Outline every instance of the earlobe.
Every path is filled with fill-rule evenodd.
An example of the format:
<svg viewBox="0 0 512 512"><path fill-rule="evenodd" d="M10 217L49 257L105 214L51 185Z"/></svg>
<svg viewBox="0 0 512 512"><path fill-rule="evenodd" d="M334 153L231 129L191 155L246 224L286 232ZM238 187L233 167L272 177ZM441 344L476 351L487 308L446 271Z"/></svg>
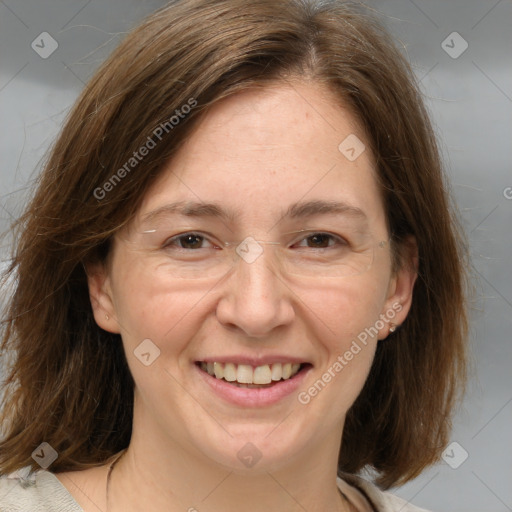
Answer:
<svg viewBox="0 0 512 512"><path fill-rule="evenodd" d="M392 275L389 283L387 296L382 314L387 320L386 324L379 334L379 339L385 339L388 335L393 333L405 320L408 314L412 304L414 285L418 276L418 265L419 261L417 245L413 236L407 238L403 245L402 260L400 268Z"/></svg>
<svg viewBox="0 0 512 512"><path fill-rule="evenodd" d="M83 266L86 272L91 304L95 320L98 326L109 332L116 333L120 333L118 325L116 313L114 305L110 279L107 270L103 264L99 263L89 264Z"/></svg>

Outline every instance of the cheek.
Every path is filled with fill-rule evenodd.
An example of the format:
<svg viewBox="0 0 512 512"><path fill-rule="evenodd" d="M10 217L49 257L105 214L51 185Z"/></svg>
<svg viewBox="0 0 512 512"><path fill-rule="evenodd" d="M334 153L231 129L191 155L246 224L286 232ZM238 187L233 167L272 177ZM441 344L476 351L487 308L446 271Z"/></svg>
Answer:
<svg viewBox="0 0 512 512"><path fill-rule="evenodd" d="M340 417L344 417L360 393L365 383L372 364L378 340L376 333L372 329L379 317L383 294L379 286L372 285L372 280L360 279L327 288L319 295L310 298L315 302L310 302L311 310L318 311L321 322L312 320L315 331L315 336L324 353L314 379L302 392L299 398L300 403L309 404L321 411L327 429L338 424Z"/></svg>
<svg viewBox="0 0 512 512"><path fill-rule="evenodd" d="M308 315L312 319L310 323L318 329L318 337L333 349L341 350L367 328L375 324L379 317L386 295L386 290L384 280L368 275L350 279L342 279L325 283L316 289L312 286L296 292L304 306L304 312L309 311Z"/></svg>
<svg viewBox="0 0 512 512"><path fill-rule="evenodd" d="M194 286L189 283L185 284L153 270L148 266L134 264L124 266L128 270L118 273L115 277L116 286L114 292L116 299L115 306L123 340L127 351L135 348L145 339L150 339L160 350L163 355L170 352L174 354L178 353L186 346L187 342L197 330L199 321L197 316L201 314L201 301L204 297L205 291L204 286Z"/></svg>
<svg viewBox="0 0 512 512"><path fill-rule="evenodd" d="M320 378L324 383L328 382L331 392L325 395L338 394L343 397L336 402L342 410L346 410L356 398L363 386L372 363L378 340L378 329L375 328L385 299L385 291L384 280L375 276L367 275L326 286L320 292L303 295L303 301L310 311L311 325L315 332L314 336L318 340L324 354L321 361Z"/></svg>

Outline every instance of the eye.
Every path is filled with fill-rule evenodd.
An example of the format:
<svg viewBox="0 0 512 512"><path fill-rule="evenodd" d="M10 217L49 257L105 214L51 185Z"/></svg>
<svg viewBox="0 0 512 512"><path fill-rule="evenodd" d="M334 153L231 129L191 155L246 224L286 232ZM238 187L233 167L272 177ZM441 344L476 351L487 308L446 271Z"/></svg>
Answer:
<svg viewBox="0 0 512 512"><path fill-rule="evenodd" d="M299 243L299 247L307 247L321 249L335 246L336 245L348 245L344 240L337 236L327 233L317 232L319 233L313 233L302 239Z"/></svg>
<svg viewBox="0 0 512 512"><path fill-rule="evenodd" d="M167 240L164 244L164 248L171 248L186 249L191 250L205 248L203 245L204 243L209 244L209 247L214 247L202 234L196 233L191 232L177 235Z"/></svg>

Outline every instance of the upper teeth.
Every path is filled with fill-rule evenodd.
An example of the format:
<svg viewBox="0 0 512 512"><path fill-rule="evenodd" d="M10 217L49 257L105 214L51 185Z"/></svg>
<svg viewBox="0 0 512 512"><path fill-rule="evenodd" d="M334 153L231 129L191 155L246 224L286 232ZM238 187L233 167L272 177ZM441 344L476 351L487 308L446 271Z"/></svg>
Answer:
<svg viewBox="0 0 512 512"><path fill-rule="evenodd" d="M270 365L267 364L253 368L251 365L213 362L201 362L202 369L218 379L223 379L230 382L236 381L243 384L268 384L274 381L285 380L290 378L299 371L300 364L296 363L274 363Z"/></svg>

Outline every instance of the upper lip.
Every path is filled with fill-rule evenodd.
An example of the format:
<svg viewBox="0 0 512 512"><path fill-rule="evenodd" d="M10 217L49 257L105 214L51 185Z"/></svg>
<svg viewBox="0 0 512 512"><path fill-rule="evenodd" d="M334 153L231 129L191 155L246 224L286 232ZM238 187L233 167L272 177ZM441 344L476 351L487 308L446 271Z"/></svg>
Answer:
<svg viewBox="0 0 512 512"><path fill-rule="evenodd" d="M293 356L281 355L278 354L274 355L268 355L256 357L257 356L237 355L215 356L199 359L195 362L211 362L239 364L249 365L255 367L277 363L287 364L288 363L308 364L309 362L307 359Z"/></svg>

